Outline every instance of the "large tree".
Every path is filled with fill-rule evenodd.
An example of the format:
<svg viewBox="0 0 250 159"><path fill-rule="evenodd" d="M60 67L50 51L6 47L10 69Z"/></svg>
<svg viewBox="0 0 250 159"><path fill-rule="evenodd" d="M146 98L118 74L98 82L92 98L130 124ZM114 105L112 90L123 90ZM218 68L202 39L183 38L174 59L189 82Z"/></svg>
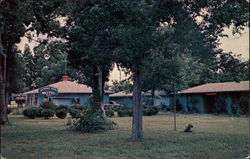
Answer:
<svg viewBox="0 0 250 159"><path fill-rule="evenodd" d="M56 35L55 28L59 27L59 23L56 19L58 16L57 11L60 10L60 5L64 1L56 0L30 0L26 1L16 0L5 0L0 2L0 17L1 21L0 25L0 34L1 41L0 39L1 53L0 86L1 84L0 91L0 100L1 116L0 125L8 123L8 120L6 111L7 105L9 102L9 96L11 92L11 85L10 81L13 69L13 65L15 56L14 48L15 44L20 42L22 36L32 37L25 33L36 30L38 35L39 33L46 34L49 36L53 36Z"/></svg>
<svg viewBox="0 0 250 159"><path fill-rule="evenodd" d="M233 25L236 32L241 30L241 26L247 25L248 19L248 1L195 1L191 0L183 1L172 0L152 1L134 1L126 0L115 3L117 4L116 10L119 10L121 22L116 29L117 39L119 41L119 45L115 51L118 63L122 66L130 69L133 74L134 89L133 100L134 104L133 113L132 140L137 141L142 138L142 119L140 99L141 91L141 76L144 63L150 55L155 47L155 41L158 38L153 35L160 27L165 25L175 29L174 34L167 45L172 46L171 50L179 50L177 54L182 54L191 50L191 55L194 55L200 59L204 63L213 61L211 60L206 60L216 55L216 49L218 46L218 38L223 35L223 31L224 27ZM173 77L176 77L176 71L173 71ZM174 58L171 54L169 58ZM199 32L199 35L194 32ZM196 36L191 36L195 33ZM177 66L173 68L179 68ZM195 38L199 37L198 40Z"/></svg>
<svg viewBox="0 0 250 159"><path fill-rule="evenodd" d="M41 87L50 84L60 81L63 75L65 75L65 74L74 79L76 78L76 70L71 67L67 65L67 53L63 50L65 50L64 44L62 42L58 41L52 41L47 44L41 44L35 47L32 53L28 45L25 45L25 48L22 54L19 55L20 60L23 65L23 70L20 70L22 73L20 81L22 81L24 85L23 91L27 91L32 89Z"/></svg>
<svg viewBox="0 0 250 159"><path fill-rule="evenodd" d="M68 48L68 53L69 57L70 65L78 70L80 75L79 81L88 85L92 87L93 93L95 95L103 97L104 88L104 84L108 79L109 73L113 67L113 63L114 57L112 53L112 50L116 44L112 39L113 29L117 24L112 15L111 12L113 9L112 3L108 1L101 1L81 0L79 1L70 1L65 8L65 13L67 17L66 24L64 28L66 32L62 36L66 41ZM103 112L103 116L105 116L104 106L101 99L100 103Z"/></svg>

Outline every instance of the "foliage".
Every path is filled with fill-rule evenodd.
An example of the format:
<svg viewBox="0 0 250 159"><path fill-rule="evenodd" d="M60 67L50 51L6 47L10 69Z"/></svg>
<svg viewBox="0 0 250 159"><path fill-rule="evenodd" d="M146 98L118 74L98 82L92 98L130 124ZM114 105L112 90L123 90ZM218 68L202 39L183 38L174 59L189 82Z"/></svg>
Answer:
<svg viewBox="0 0 250 159"><path fill-rule="evenodd" d="M74 105L69 108L71 109L79 109L80 111L84 111L84 110L88 108L84 106L83 106Z"/></svg>
<svg viewBox="0 0 250 159"><path fill-rule="evenodd" d="M105 111L106 115L106 116L111 117L115 116L114 115L114 111L112 110L107 110Z"/></svg>
<svg viewBox="0 0 250 159"><path fill-rule="evenodd" d="M50 109L54 111L55 111L57 106L51 101L44 101L46 102L42 102L40 105L41 108L46 109Z"/></svg>
<svg viewBox="0 0 250 159"><path fill-rule="evenodd" d="M54 116L55 112L54 110L50 109L48 109L44 108L41 113L42 113L42 116L46 119L48 119Z"/></svg>
<svg viewBox="0 0 250 159"><path fill-rule="evenodd" d="M30 107L28 108L23 111L23 115L31 119L34 119L36 116L38 111L39 111L38 107Z"/></svg>
<svg viewBox="0 0 250 159"><path fill-rule="evenodd" d="M40 107L37 108L36 117L43 117L42 112L43 109Z"/></svg>
<svg viewBox="0 0 250 159"><path fill-rule="evenodd" d="M45 45L41 44L35 47L33 52L32 53L28 45L25 45L25 48L23 54L21 54L20 59L22 62L23 68L22 75L22 79L21 79L25 86L24 91L40 87L57 82L61 80L62 75L64 75L66 71L67 75L68 75L73 78L77 75L75 75L75 70L69 66L68 65L66 70L65 69L67 55L65 51L63 50L65 49L62 42L58 41L52 41Z"/></svg>
<svg viewBox="0 0 250 159"><path fill-rule="evenodd" d="M65 109L67 112L69 108L67 105L59 105L56 109L56 110L61 109Z"/></svg>
<svg viewBox="0 0 250 159"><path fill-rule="evenodd" d="M143 115L146 116L150 116L155 115L159 112L160 108L157 106L146 105L144 106L143 107Z"/></svg>
<svg viewBox="0 0 250 159"><path fill-rule="evenodd" d="M132 116L133 114L133 112L132 107L124 106L123 106L119 109L121 110L117 110L119 111L117 112L119 117L123 117Z"/></svg>
<svg viewBox="0 0 250 159"><path fill-rule="evenodd" d="M133 88L133 86L129 81L128 79L124 80L123 80L119 82L116 80L112 81L112 85L110 86L110 90L113 92L118 92L122 91L127 92L132 92Z"/></svg>
<svg viewBox="0 0 250 159"><path fill-rule="evenodd" d="M83 112L84 111L82 111L79 109L74 108L70 108L69 110L69 114L73 117L71 118L80 118Z"/></svg>
<svg viewBox="0 0 250 159"><path fill-rule="evenodd" d="M215 82L219 82L240 81L244 81L249 80L249 61L250 60L246 61L241 60L241 55L235 56L237 55L233 54L231 52L229 53L223 53L219 54L214 63L215 65L214 75L214 80Z"/></svg>
<svg viewBox="0 0 250 159"><path fill-rule="evenodd" d="M56 109L56 116L61 119L67 118L66 117L68 112L67 109Z"/></svg>
<svg viewBox="0 0 250 159"><path fill-rule="evenodd" d="M160 110L164 112L166 112L170 110L170 107L167 105L163 103L161 103L160 106Z"/></svg>
<svg viewBox="0 0 250 159"><path fill-rule="evenodd" d="M86 133L93 133L100 132L108 130L113 129L116 124L114 122L104 118L102 116L100 113L91 111L92 110L86 110L81 117L74 125L75 130L78 131Z"/></svg>
<svg viewBox="0 0 250 159"><path fill-rule="evenodd" d="M8 107L7 110L7 114L10 114L12 111L12 109Z"/></svg>
<svg viewBox="0 0 250 159"><path fill-rule="evenodd" d="M64 28L65 32L61 36L67 40L68 58L70 62L70 65L78 70L78 80L81 82L91 86L94 91L97 91L99 86L98 85L97 75L99 67L101 69L103 77L102 76L103 82L108 81L109 72L112 68L112 59L113 61L112 50L113 44L111 40L112 34L112 25L117 25L111 22L112 13L108 12L111 8L110 3L106 3L85 1L68 1L64 11L67 17L67 21Z"/></svg>
<svg viewBox="0 0 250 159"><path fill-rule="evenodd" d="M213 108L213 112L215 113L219 113L217 114L222 113L226 113L226 96L224 95L220 95L215 98L215 102Z"/></svg>

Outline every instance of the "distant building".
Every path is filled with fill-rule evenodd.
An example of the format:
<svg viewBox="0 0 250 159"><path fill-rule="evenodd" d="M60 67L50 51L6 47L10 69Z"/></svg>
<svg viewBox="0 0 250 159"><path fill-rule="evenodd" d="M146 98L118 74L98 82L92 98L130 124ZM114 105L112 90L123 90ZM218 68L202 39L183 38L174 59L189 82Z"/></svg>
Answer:
<svg viewBox="0 0 250 159"><path fill-rule="evenodd" d="M243 110L247 111L249 108L249 81L242 81L240 82L233 82L213 83L209 83L194 87L184 90L180 91L177 98L179 103L183 107L183 111L187 112L195 109L197 112L204 113L214 113L216 109L217 111L219 108L217 107L219 98L221 99L219 100L224 100L225 105L221 105L218 107L224 107L225 112L223 113L238 113ZM217 101L217 106L216 104Z"/></svg>
<svg viewBox="0 0 250 159"><path fill-rule="evenodd" d="M56 105L69 105L67 106L78 105L85 106L89 105L89 98L92 93L92 89L89 86L68 80L68 76L63 76L63 80L59 82L53 84L29 91L24 93L26 96L26 101L25 106L39 106L43 101L47 101L49 100L53 101ZM109 101L109 92L106 92L104 97L104 101L105 103Z"/></svg>
<svg viewBox="0 0 250 159"><path fill-rule="evenodd" d="M119 104L127 106L133 106L133 93L129 92L126 92L123 91L119 92L109 95L110 101L114 101ZM162 104L169 106L169 104L170 100L169 95L162 91L155 91L154 105L156 106L160 106ZM149 105L151 104L152 96L150 92L142 92L142 104L146 104Z"/></svg>

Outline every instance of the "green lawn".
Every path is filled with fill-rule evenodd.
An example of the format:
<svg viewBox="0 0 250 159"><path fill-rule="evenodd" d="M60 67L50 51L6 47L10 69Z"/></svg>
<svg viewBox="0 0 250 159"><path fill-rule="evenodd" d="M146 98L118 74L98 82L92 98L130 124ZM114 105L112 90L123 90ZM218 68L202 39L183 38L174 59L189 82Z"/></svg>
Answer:
<svg viewBox="0 0 250 159"><path fill-rule="evenodd" d="M47 158L60 159L150 159L238 159L242 159L247 156L250 148L249 141L249 119L246 117L235 117L193 114L191 115L177 114L177 131L173 131L172 120L173 122L173 114L161 114L150 117L144 117L143 121L144 135L144 140L140 143L133 143L128 140L131 134L131 126L132 118L128 117L118 118L110 118L114 121L118 123L118 127L114 130L109 131L101 134L81 134L67 130L66 120L55 118L49 120L39 119L28 119L22 116L14 115L10 116L11 125L1 127L1 147L2 155L8 159L43 159ZM183 130L188 123L194 124L194 133L184 133Z"/></svg>

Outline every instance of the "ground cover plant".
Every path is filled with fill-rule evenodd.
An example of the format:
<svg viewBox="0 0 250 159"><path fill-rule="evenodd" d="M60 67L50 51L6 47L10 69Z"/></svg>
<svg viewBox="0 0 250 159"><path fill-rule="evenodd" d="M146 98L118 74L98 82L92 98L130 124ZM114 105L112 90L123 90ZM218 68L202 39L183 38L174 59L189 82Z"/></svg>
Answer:
<svg viewBox="0 0 250 159"><path fill-rule="evenodd" d="M177 114L177 131L173 131L173 113L160 113L154 116L145 116L143 119L144 137L141 143L133 143L128 140L131 135L131 131L132 117L126 117L121 118L117 117L109 118L118 124L118 128L102 133L93 134L74 132L67 130L67 119L61 119L54 117L49 120L45 120L41 118L36 118L31 120L20 115L10 115L10 119L11 125L1 126L1 148L3 157L14 159L24 158L35 159L42 159L46 158L58 159L56 158L65 159L131 159L221 159L241 159L247 156L250 148L249 141L249 118L245 116L237 117L226 116L224 115ZM192 133L184 133L183 130L190 122L194 127Z"/></svg>

